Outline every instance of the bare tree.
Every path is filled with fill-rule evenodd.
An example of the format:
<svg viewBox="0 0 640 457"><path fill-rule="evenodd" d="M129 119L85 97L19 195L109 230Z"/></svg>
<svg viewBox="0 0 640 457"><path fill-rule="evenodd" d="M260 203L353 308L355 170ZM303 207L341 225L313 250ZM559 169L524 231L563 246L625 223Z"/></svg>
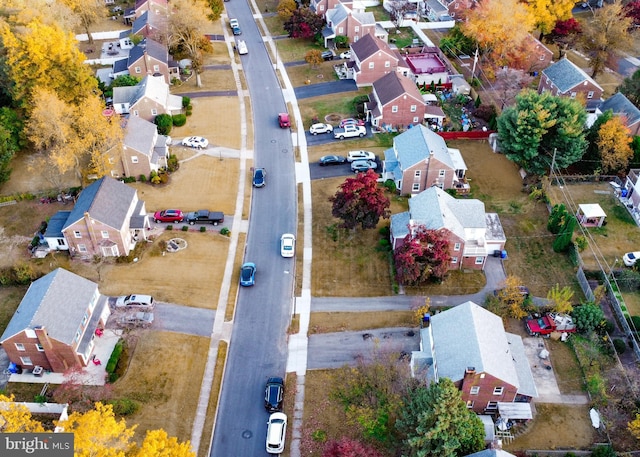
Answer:
<svg viewBox="0 0 640 457"><path fill-rule="evenodd" d="M523 71L512 68L501 68L496 74L496 80L494 84L496 95L501 104L501 110L514 103L516 95L523 89L529 85L533 79L529 74Z"/></svg>

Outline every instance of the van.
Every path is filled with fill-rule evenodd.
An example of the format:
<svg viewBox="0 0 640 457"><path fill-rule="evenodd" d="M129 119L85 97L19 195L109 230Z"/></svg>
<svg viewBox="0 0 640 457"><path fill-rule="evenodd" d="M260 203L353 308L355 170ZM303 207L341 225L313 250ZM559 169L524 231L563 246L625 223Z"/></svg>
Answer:
<svg viewBox="0 0 640 457"><path fill-rule="evenodd" d="M134 307L148 309L154 309L155 303L153 297L149 295L131 294L132 295L122 296L117 298L115 305L117 308L128 307Z"/></svg>

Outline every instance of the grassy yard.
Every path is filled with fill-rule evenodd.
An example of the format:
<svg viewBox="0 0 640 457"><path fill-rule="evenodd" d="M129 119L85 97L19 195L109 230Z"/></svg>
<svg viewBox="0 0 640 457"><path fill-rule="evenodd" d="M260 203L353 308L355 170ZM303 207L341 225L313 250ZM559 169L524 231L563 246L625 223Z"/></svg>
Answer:
<svg viewBox="0 0 640 457"><path fill-rule="evenodd" d="M335 124L342 118L357 117L356 99L368 94L369 90L363 89L358 90L358 91L343 93L341 98L330 95L299 100L300 111L303 119L303 124L307 126L311 125L313 118L317 118L319 122L323 122Z"/></svg>

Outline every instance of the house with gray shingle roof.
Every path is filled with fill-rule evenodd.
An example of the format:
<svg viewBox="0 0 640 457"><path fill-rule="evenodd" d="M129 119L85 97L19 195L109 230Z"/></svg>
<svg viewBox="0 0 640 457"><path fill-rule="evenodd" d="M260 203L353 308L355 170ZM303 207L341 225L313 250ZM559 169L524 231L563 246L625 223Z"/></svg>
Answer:
<svg viewBox="0 0 640 457"><path fill-rule="evenodd" d="M138 117L132 116L125 120L123 148L122 153L118 159L114 160L114 167L111 171L111 176L116 178L129 176L136 177L143 175L148 178L152 171L158 172L161 168L166 168L169 154L168 137L158 134L156 125Z"/></svg>
<svg viewBox="0 0 640 457"><path fill-rule="evenodd" d="M128 58L124 59L130 75L142 78L147 75L162 76L167 84L171 84L171 77L179 78L179 70L177 62L173 61L170 57L166 46L150 38L146 38L130 50ZM125 64L117 60L113 66L115 76L117 68L118 74L122 74L122 69Z"/></svg>
<svg viewBox="0 0 640 457"><path fill-rule="evenodd" d="M153 122L158 114L166 114L173 115L181 113L182 109L182 97L177 95L171 95L169 86L165 81L163 77L156 77L147 75L135 86L114 87L113 92L113 106L117 114L124 115L128 114L132 117L139 117L148 121Z"/></svg>
<svg viewBox="0 0 640 457"><path fill-rule="evenodd" d="M416 125L424 122L426 104L415 83L409 78L401 75L396 72L390 72L373 83L373 89L366 106L367 114L372 126L383 128L390 126L403 129L411 125Z"/></svg>
<svg viewBox="0 0 640 457"><path fill-rule="evenodd" d="M110 314L107 297L100 294L97 284L64 269L59 268L32 283L0 339L0 343L12 362L29 371L38 365L45 370L60 373L74 367L85 367L91 359L97 329L104 327Z"/></svg>
<svg viewBox="0 0 640 457"><path fill-rule="evenodd" d="M443 138L422 124L409 129L393 139L393 147L384 152L384 157L382 175L383 180L392 179L401 195L417 194L432 186L436 186L445 190L455 189L460 193L466 193L470 190L465 178L467 168L459 150L448 148Z"/></svg>
<svg viewBox="0 0 640 457"><path fill-rule="evenodd" d="M69 251L72 257L78 257L88 260L94 256L109 257L126 256L133 250L137 242L146 239L146 233L150 226L144 202L138 199L137 191L122 182L109 177L102 177L84 189L80 194L72 210L59 212L51 219L56 221L45 233L45 238L51 249ZM64 243L59 242L60 238L64 238Z"/></svg>
<svg viewBox="0 0 640 457"><path fill-rule="evenodd" d="M501 318L472 302L469 301L432 316L426 326L421 329L421 350L412 352L411 365L412 375L428 383L448 378L459 388L468 408L479 414L497 413L500 403L517 403L523 406L529 403L538 396L537 390L525 351L523 342L520 336L506 332Z"/></svg>
<svg viewBox="0 0 640 457"><path fill-rule="evenodd" d="M161 13L155 12L145 11L133 22L131 34L143 38L151 38L156 41L161 43L165 43L167 39L168 29L168 17L166 13Z"/></svg>
<svg viewBox="0 0 640 457"><path fill-rule="evenodd" d="M135 17L139 17L145 12L151 12L155 14L161 14L168 15L169 9L168 0L136 0L135 5Z"/></svg>
<svg viewBox="0 0 640 457"><path fill-rule="evenodd" d="M636 136L640 135L640 111L625 95L620 92L618 92L606 100L600 105L599 110L603 113L608 110L612 111L614 115L620 116L624 118L625 124L630 130L632 135Z"/></svg>
<svg viewBox="0 0 640 457"><path fill-rule="evenodd" d="M343 3L338 3L335 7L327 11L325 15L327 26L322 32L324 40L325 47L329 47L332 40L338 36L344 36L348 37L350 43L357 43L361 38L370 33L375 34L377 31L375 18L373 13L356 10L353 10Z"/></svg>
<svg viewBox="0 0 640 457"><path fill-rule="evenodd" d="M579 95L586 100L601 100L604 91L601 86L584 71L565 57L543 70L541 76L538 88L538 93L549 92L553 95L566 97L575 98Z"/></svg>
<svg viewBox="0 0 640 457"><path fill-rule="evenodd" d="M494 213L486 213L484 203L476 199L456 199L441 189L435 186L409 198L409 211L391 215L390 233L391 243L394 250L402 246L407 238L420 228L437 231L444 233L449 243L449 251L450 259L449 269L484 269L487 258L495 252L503 249L506 242L506 237L498 215Z"/></svg>

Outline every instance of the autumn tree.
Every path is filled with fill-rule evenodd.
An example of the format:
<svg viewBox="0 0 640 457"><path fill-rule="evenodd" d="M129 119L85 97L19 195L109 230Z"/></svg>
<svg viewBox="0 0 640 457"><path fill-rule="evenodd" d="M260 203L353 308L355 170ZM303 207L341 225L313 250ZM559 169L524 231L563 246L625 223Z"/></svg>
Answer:
<svg viewBox="0 0 640 457"><path fill-rule="evenodd" d="M128 457L195 457L195 453L191 450L191 446L189 442L180 442L174 437L169 437L165 431L161 430L152 430L147 432L143 441L139 448L135 448L133 451L128 453Z"/></svg>
<svg viewBox="0 0 640 457"><path fill-rule="evenodd" d="M191 65L196 77L196 84L198 88L202 86L201 74L203 70L204 62L204 54L208 53L212 51L211 43L205 35L208 27L210 25L207 19L207 8L205 4L202 0L172 0L171 6L175 13L170 15L169 22L169 34L168 43L172 54L178 56L183 56L191 60Z"/></svg>
<svg viewBox="0 0 640 457"><path fill-rule="evenodd" d="M384 191L377 183L378 176L373 170L369 170L365 173L359 173L355 177L346 179L334 196L329 199L332 203L332 215L343 221L340 226L344 228L353 230L359 226L363 229L375 228L381 218L389 219L390 213L389 208L390 204L389 199L384 195Z"/></svg>
<svg viewBox="0 0 640 457"><path fill-rule="evenodd" d="M625 16L630 18L632 21L632 28L636 28L640 27L640 0L634 0L627 3L624 8Z"/></svg>
<svg viewBox="0 0 640 457"><path fill-rule="evenodd" d="M3 403L3 407L0 411L0 433L26 433L43 432L45 431L41 423L33 418L28 408L22 404L14 402L14 395L8 396L0 394L0 403Z"/></svg>
<svg viewBox="0 0 640 457"><path fill-rule="evenodd" d="M635 419L632 421L628 422L627 427L627 428L632 435L638 440L640 440L640 413L636 413L635 415Z"/></svg>
<svg viewBox="0 0 640 457"><path fill-rule="evenodd" d="M293 11L291 17L284 24L284 30L288 32L290 38L312 38L321 32L325 24L325 20L321 15L317 14L308 7L301 7Z"/></svg>
<svg viewBox="0 0 640 457"><path fill-rule="evenodd" d="M223 2L225 0L205 0L205 3L209 11L206 18L213 22L219 20L221 16L225 9Z"/></svg>
<svg viewBox="0 0 640 457"><path fill-rule="evenodd" d="M495 291L495 301L489 303L488 308L490 311L502 317L511 317L516 319L520 319L527 315L524 305L527 297L522 288L523 283L520 277L513 275L508 275L503 282L498 290Z"/></svg>
<svg viewBox="0 0 640 457"><path fill-rule="evenodd" d="M277 7L277 11L280 18L284 21L288 21L291 17L293 13L297 8L297 3L293 0L280 0L280 1Z"/></svg>
<svg viewBox="0 0 640 457"><path fill-rule="evenodd" d="M563 169L580 160L584 153L587 145L583 128L586 118L586 112L583 106L576 100L564 97L556 97L547 92L540 94L531 90L526 90L516 97L516 106L508 107L498 119L498 134L501 149L507 158L531 173L538 174L545 174L555 157L555 168Z"/></svg>
<svg viewBox="0 0 640 457"><path fill-rule="evenodd" d="M312 50L307 51L305 55L305 60L311 67L312 68L316 68L323 62L322 53L320 50L314 49L310 49Z"/></svg>
<svg viewBox="0 0 640 457"><path fill-rule="evenodd" d="M559 58L563 58L566 53L567 49L574 46L577 42L582 32L582 27L581 23L572 17L569 19L557 22L548 39L559 47Z"/></svg>
<svg viewBox="0 0 640 457"><path fill-rule="evenodd" d="M624 119L619 116L614 116L602 125L598 132L597 146L601 157L602 171L609 174L615 174L625 171L631 158L633 157L633 151L631 148L632 139L630 130L625 124Z"/></svg>
<svg viewBox="0 0 640 457"><path fill-rule="evenodd" d="M344 437L339 440L332 440L326 443L321 457L382 457L382 454L374 448L356 440Z"/></svg>
<svg viewBox="0 0 640 457"><path fill-rule="evenodd" d="M632 23L632 19L626 16L621 1L616 1L612 4L607 3L601 8L594 11L593 17L583 21L582 47L591 59L592 77L593 79L604 69L608 59L614 56L633 49L633 43L632 36L628 31Z"/></svg>
<svg viewBox="0 0 640 457"><path fill-rule="evenodd" d="M632 104L633 103L636 107L640 107L640 69L638 69L630 76L624 79L618 90L626 96Z"/></svg>
<svg viewBox="0 0 640 457"><path fill-rule="evenodd" d="M506 58L512 48L518 48L534 27L535 20L526 5L517 0L486 0L481 2L474 8L467 12L467 20L462 26L462 32L467 36L477 41L483 49L488 61L498 66L507 64Z"/></svg>
<svg viewBox="0 0 640 457"><path fill-rule="evenodd" d="M442 279L446 275L451 258L449 252L449 242L444 231L427 229L423 224L419 226L412 228L411 232L405 237L403 244L394 251L394 262L396 270L396 278L401 284L414 285L424 282L430 278Z"/></svg>
<svg viewBox="0 0 640 457"><path fill-rule="evenodd" d="M464 34L462 29L459 23L455 23L457 24L451 29L448 32L440 41L439 46L448 57L455 57L459 55L473 55L478 47L478 43L472 38Z"/></svg>
<svg viewBox="0 0 640 457"><path fill-rule="evenodd" d="M91 32L91 26L107 15L107 10L103 0L59 0L74 12L72 13L77 16L80 24L87 35L89 43L93 44L93 38Z"/></svg>
<svg viewBox="0 0 640 457"><path fill-rule="evenodd" d="M517 95L532 82L533 78L527 72L513 68L506 67L508 68L502 68L496 72L496 79L493 84L493 87L496 92L498 100L501 102L501 110L504 110L505 106L512 105Z"/></svg>
<svg viewBox="0 0 640 457"><path fill-rule="evenodd" d="M449 378L441 378L438 382L433 382L427 387L421 385L413 389L405 396L400 416L395 424L402 437L403 445L403 455L410 457L454 457L471 454L484 449L484 428L482 422L475 413L467 408L465 403L462 399L460 391Z"/></svg>
<svg viewBox="0 0 640 457"><path fill-rule="evenodd" d="M540 40L542 40L543 36L549 34L554 28L558 21L566 20L572 17L572 10L575 5L575 0L528 0L527 5L533 16L535 21L535 28L540 31Z"/></svg>
<svg viewBox="0 0 640 457"><path fill-rule="evenodd" d="M568 314L572 312L573 308L571 300L574 294L573 290L570 286L566 286L561 288L559 284L557 284L551 289L550 289L547 295L547 299L553 308L555 312Z"/></svg>

